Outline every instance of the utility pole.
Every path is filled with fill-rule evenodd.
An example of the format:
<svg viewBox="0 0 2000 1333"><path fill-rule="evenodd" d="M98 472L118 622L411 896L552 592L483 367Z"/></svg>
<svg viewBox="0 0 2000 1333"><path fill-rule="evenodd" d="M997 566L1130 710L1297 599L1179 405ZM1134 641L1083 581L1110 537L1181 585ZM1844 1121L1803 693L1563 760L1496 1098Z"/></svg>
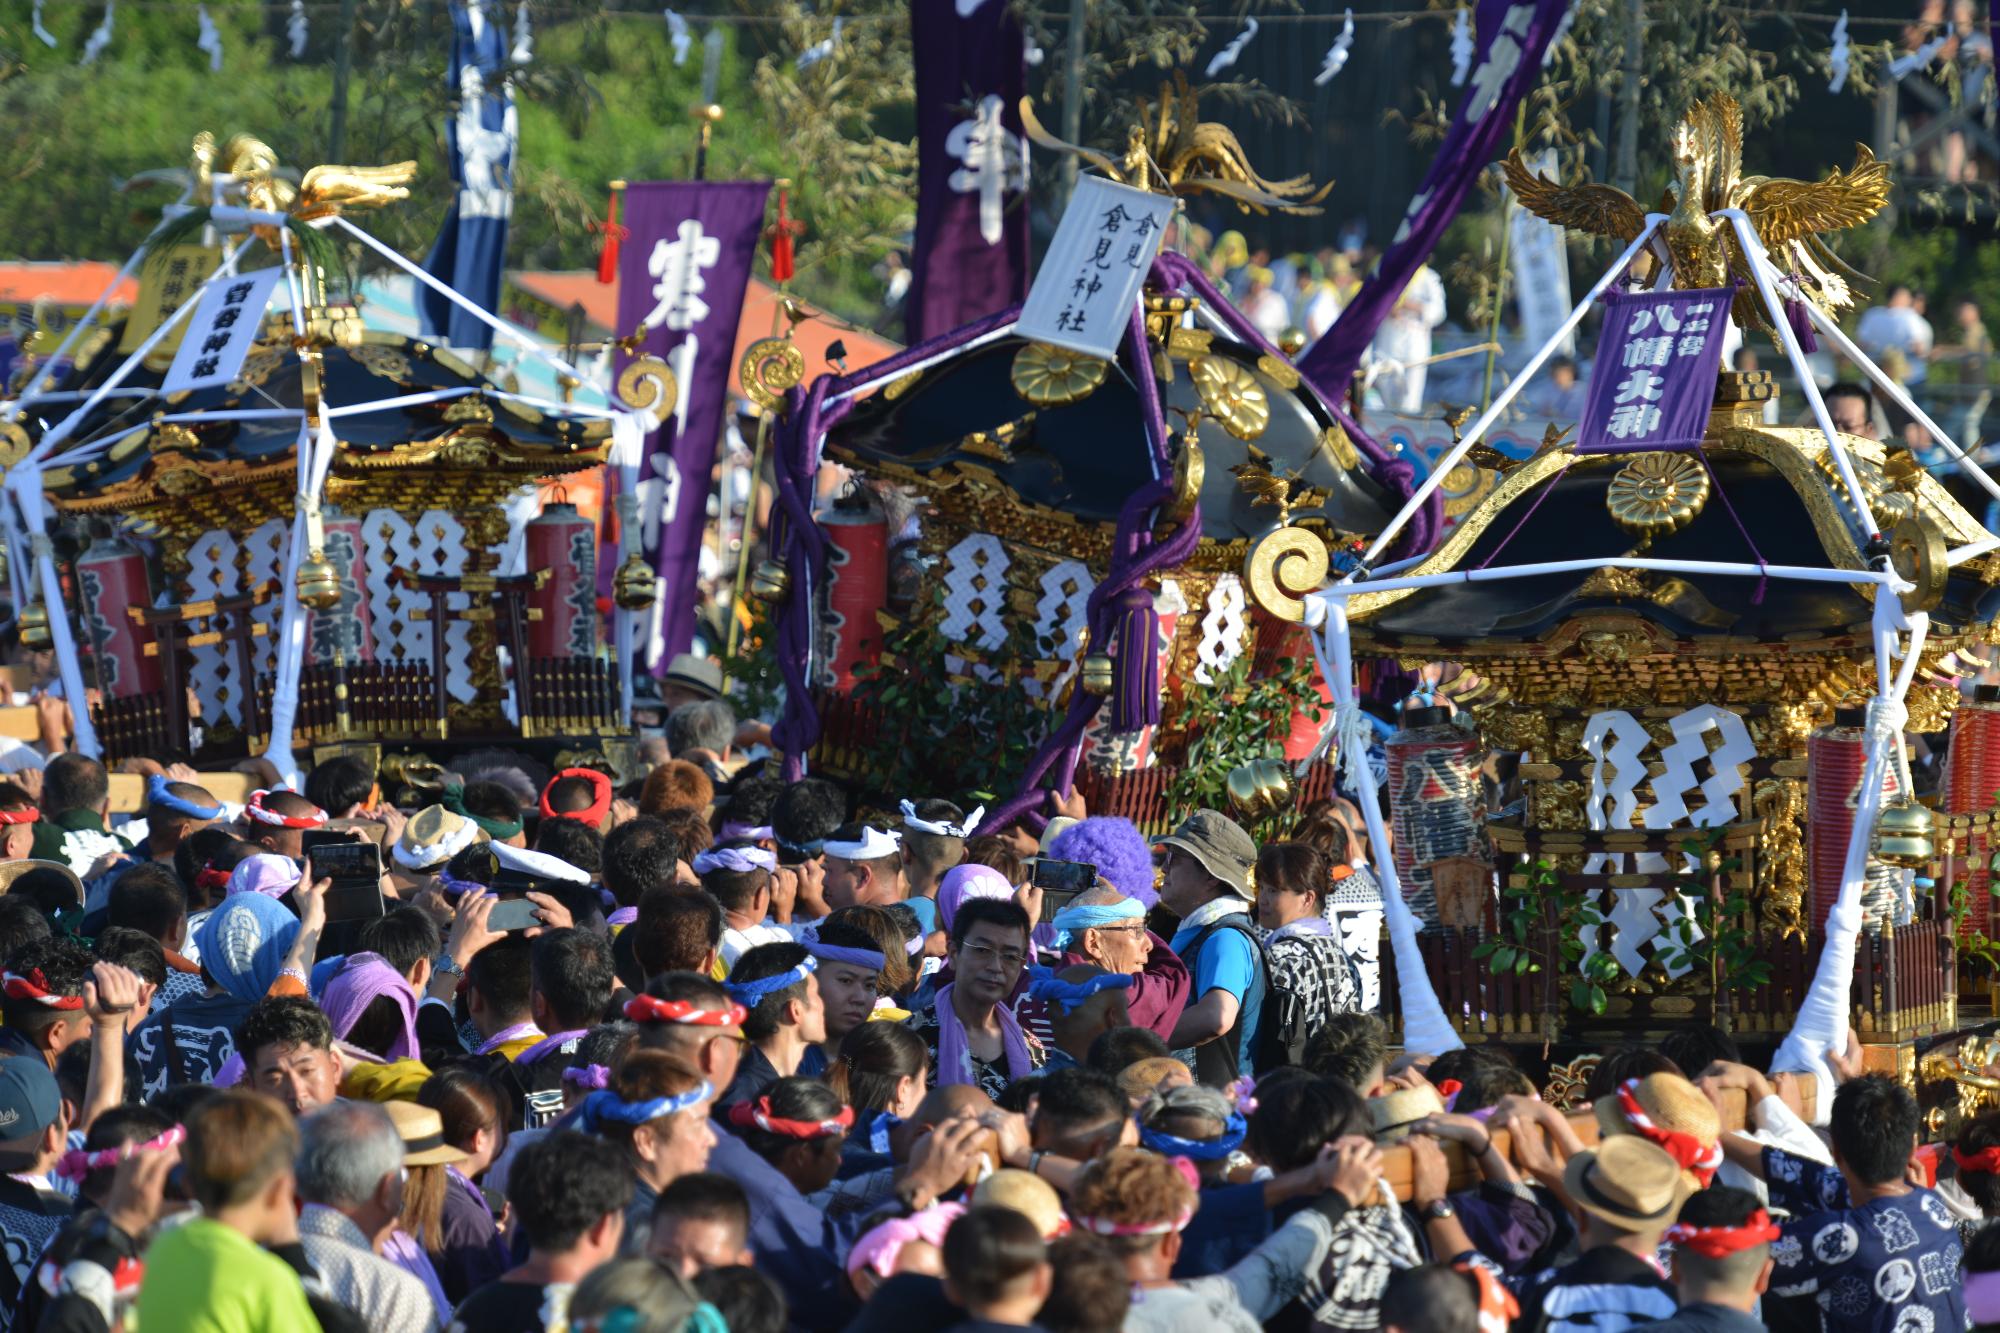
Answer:
<svg viewBox="0 0 2000 1333"><path fill-rule="evenodd" d="M1062 120L1062 138L1070 144L1079 144L1081 139L1081 66L1085 51L1085 22L1088 0L1070 0L1070 9ZM1079 159L1074 153L1064 153L1060 164L1062 196L1065 202L1073 191L1077 179Z"/></svg>
<svg viewBox="0 0 2000 1333"><path fill-rule="evenodd" d="M1623 77L1619 94L1620 120L1612 183L1629 195L1636 190L1637 153L1644 46L1645 0L1627 0L1627 24L1622 71Z"/></svg>
<svg viewBox="0 0 2000 1333"><path fill-rule="evenodd" d="M351 36L356 20L357 0L342 0L336 36L336 55L333 82L327 160L336 163L346 162L345 146L349 79L351 68Z"/></svg>

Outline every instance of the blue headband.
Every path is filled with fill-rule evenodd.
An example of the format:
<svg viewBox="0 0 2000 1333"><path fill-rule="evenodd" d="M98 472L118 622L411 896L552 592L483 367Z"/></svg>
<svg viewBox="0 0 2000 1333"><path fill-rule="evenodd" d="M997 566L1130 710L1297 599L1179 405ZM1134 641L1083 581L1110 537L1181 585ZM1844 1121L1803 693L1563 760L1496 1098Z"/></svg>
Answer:
<svg viewBox="0 0 2000 1333"><path fill-rule="evenodd" d="M696 854L690 866L697 876L705 875L714 870L723 870L741 873L760 869L770 872L777 870L777 860L772 852L754 847L724 847L711 848Z"/></svg>
<svg viewBox="0 0 2000 1333"><path fill-rule="evenodd" d="M806 860L821 856L826 839L817 839L802 843L794 843L781 838L775 838L781 852L801 860Z"/></svg>
<svg viewBox="0 0 2000 1333"><path fill-rule="evenodd" d="M880 951L831 945L815 941L805 945L810 955L819 960L832 963L840 963L880 972L886 965L886 956Z"/></svg>
<svg viewBox="0 0 2000 1333"><path fill-rule="evenodd" d="M1140 1138L1143 1147L1166 1156L1184 1156L1197 1161L1217 1161L1225 1158L1239 1147L1245 1136L1247 1128L1245 1117L1239 1112L1231 1114L1225 1125L1224 1132L1217 1138L1205 1140L1186 1139L1153 1129L1141 1127Z"/></svg>
<svg viewBox="0 0 2000 1333"><path fill-rule="evenodd" d="M169 789L169 781L161 774L149 775L146 791L148 808L159 808L198 819L211 820L221 818L225 812L223 806L219 803L212 807L203 807L190 800L174 795Z"/></svg>
<svg viewBox="0 0 2000 1333"><path fill-rule="evenodd" d="M1058 911L1050 922L1056 930L1055 947L1064 950L1075 933L1081 930L1145 919L1145 908L1136 899L1122 898L1113 903L1087 905L1071 904Z"/></svg>
<svg viewBox="0 0 2000 1333"><path fill-rule="evenodd" d="M817 970L816 960L810 955L799 964L786 972L754 981L724 983L724 988L734 1001L748 1008L754 1008L766 996L799 983Z"/></svg>
<svg viewBox="0 0 2000 1333"><path fill-rule="evenodd" d="M1066 1011L1071 1010L1104 990L1129 988L1137 979L1129 974L1106 973L1078 982L1066 982L1058 979L1051 969L1037 967L1028 988L1028 994L1036 999L1060 1003Z"/></svg>
<svg viewBox="0 0 2000 1333"><path fill-rule="evenodd" d="M587 1096L581 1106L581 1119L586 1128L593 1130L605 1123L637 1126L693 1106L713 1095L713 1086L704 1081L681 1094L626 1104L612 1089L600 1089Z"/></svg>

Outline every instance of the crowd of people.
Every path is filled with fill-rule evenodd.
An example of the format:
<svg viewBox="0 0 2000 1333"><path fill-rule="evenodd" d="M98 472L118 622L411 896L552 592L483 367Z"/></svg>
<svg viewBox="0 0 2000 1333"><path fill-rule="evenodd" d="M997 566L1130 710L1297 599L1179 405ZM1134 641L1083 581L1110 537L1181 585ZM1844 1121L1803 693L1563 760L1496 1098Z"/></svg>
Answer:
<svg viewBox="0 0 2000 1333"><path fill-rule="evenodd" d="M539 771L527 755L471 755L433 788L384 791L367 761L343 755L232 807L185 769L148 764L145 810L114 827L103 765L69 753L0 788L0 1240L0 1330L660 1331L1386 1329L1447 1333L1635 1328L1943 1330L2000 1323L2000 1117L1973 1122L1943 1158L1920 1150L1918 1108L1905 1087L1835 1053L1836 1091L1748 1066L1726 1033L1696 1026L1604 1054L1580 1119L1555 1108L1497 1044L1421 1058L1398 1053L1330 919L1329 900L1370 865L1353 807L1340 799L1305 809L1288 839L1262 844L1220 811L1191 810L1164 839L1052 795L1045 828L979 832L981 811L918 792L881 818L824 777L789 783L734 751L737 721L705 664L689 664L643 775ZM310 869L343 839L376 845L385 865L372 911ZM1053 899L1033 869L1041 859L1092 866L1089 885Z"/></svg>

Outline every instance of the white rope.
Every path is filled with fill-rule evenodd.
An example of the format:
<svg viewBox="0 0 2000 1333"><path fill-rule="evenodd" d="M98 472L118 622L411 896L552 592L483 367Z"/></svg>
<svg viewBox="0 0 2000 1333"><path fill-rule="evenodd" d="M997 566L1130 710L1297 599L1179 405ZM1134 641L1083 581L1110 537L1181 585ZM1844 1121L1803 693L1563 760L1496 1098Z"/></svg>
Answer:
<svg viewBox="0 0 2000 1333"><path fill-rule="evenodd" d="M1804 301L1805 308L1815 327L1849 359L1859 366L1870 381L1916 421L1952 456L1962 472L1996 499L2000 499L2000 485L1910 397L1906 389L1885 372L1841 330L1838 324L1810 301ZM1783 286L1797 291L1787 276L1778 275Z"/></svg>
<svg viewBox="0 0 2000 1333"><path fill-rule="evenodd" d="M1396 964L1404 1030L1404 1048L1411 1053L1435 1055L1464 1046L1440 1004L1426 970L1417 937L1418 925L1404 898L1372 775L1366 770L1366 741L1355 747L1361 754L1360 781L1352 783L1369 832L1371 856L1381 887L1384 911ZM1332 689L1336 709L1353 720L1360 714L1354 694L1350 639L1344 600L1327 599L1325 605L1324 630L1326 646L1313 642L1315 657ZM1326 656L1331 648L1331 671Z"/></svg>
<svg viewBox="0 0 2000 1333"><path fill-rule="evenodd" d="M1768 320L1787 357L1829 446L1830 453L1857 517L1864 537L1871 539L1881 532L1854 471L1847 449L1840 439L1796 335L1792 329L1770 278L1771 265L1755 228L1747 214L1740 209L1721 209L1709 216L1727 219L1736 231L1745 254L1750 258L1751 273L1765 304Z"/></svg>
<svg viewBox="0 0 2000 1333"><path fill-rule="evenodd" d="M1456 445L1433 466L1429 474L1363 554L1361 565L1370 565L1385 550L1448 474L1477 443L1582 319L1598 298L1612 286L1666 218L1665 214L1649 214L1641 231L1584 296L1561 325L1464 434ZM1340 581L1347 582L1355 577L1351 573Z"/></svg>
<svg viewBox="0 0 2000 1333"><path fill-rule="evenodd" d="M67 439L99 404L122 384L169 333L193 313L201 298L234 259L247 249L253 240L247 238L189 296L183 304L161 321L133 353L88 397L66 417L45 433L25 461L40 461L55 452L55 446Z"/></svg>
<svg viewBox="0 0 2000 1333"><path fill-rule="evenodd" d="M542 342L508 322L500 319L440 281L434 276L341 215L335 215L331 220L424 285L492 328L498 333L551 367L582 382L585 376L561 357L548 350Z"/></svg>

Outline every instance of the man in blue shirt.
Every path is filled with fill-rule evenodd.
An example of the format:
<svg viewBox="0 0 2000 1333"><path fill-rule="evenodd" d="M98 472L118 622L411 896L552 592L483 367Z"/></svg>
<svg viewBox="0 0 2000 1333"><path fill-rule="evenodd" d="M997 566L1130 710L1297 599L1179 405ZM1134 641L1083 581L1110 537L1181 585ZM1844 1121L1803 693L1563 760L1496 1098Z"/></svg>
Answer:
<svg viewBox="0 0 2000 1333"><path fill-rule="evenodd" d="M1834 1169L1730 1133L1721 1139L1729 1159L1767 1180L1771 1203L1792 1214L1771 1246L1773 1295L1814 1295L1827 1333L1926 1333L1965 1327L1959 1238L1951 1212L1934 1192L1911 1183L1907 1172L1920 1130L1919 1108L1911 1093L1887 1077L1870 1075L1843 1083L1834 1096L1830 1124Z"/></svg>
<svg viewBox="0 0 2000 1333"><path fill-rule="evenodd" d="M1165 851L1160 899L1181 921L1171 946L1193 975L1192 997L1175 1027L1169 1044L1192 1062L1198 1082L1222 1088L1250 1068L1267 980L1262 952L1248 913L1255 897L1249 878L1257 856L1257 845L1239 825L1217 811L1200 808L1159 844Z"/></svg>

